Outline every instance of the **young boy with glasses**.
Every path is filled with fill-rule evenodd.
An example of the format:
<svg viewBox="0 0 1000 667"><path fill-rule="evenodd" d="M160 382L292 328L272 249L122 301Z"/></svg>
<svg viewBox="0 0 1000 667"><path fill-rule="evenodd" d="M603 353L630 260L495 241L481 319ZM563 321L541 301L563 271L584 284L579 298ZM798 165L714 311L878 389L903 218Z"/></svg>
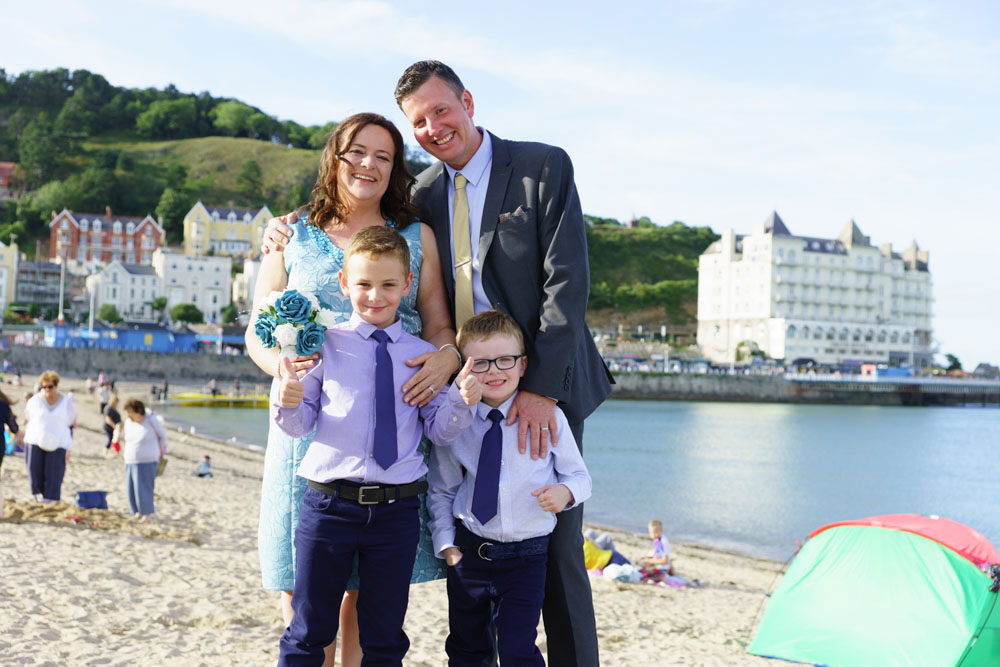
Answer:
<svg viewBox="0 0 1000 667"><path fill-rule="evenodd" d="M556 408L560 442L537 461L518 453L517 423L507 426L506 419L527 364L522 333L514 320L499 311L486 311L469 318L459 331L457 345L466 361L433 419L429 436L435 444L431 454L428 501L435 552L448 563L447 583L450 633L445 645L451 664L488 664L494 652L490 623L494 608L500 664L545 664L535 641L544 592L549 535L556 526L555 514L588 499L593 485L562 411Z"/></svg>

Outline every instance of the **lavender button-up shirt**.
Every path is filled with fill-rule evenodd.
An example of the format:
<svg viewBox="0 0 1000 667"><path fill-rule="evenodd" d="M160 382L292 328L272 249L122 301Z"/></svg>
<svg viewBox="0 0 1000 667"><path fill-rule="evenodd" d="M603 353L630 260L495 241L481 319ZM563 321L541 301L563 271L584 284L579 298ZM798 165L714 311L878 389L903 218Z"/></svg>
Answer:
<svg viewBox="0 0 1000 667"><path fill-rule="evenodd" d="M423 430L423 419L432 416L444 399L443 391L422 409L403 402L400 388L419 368L409 368L404 362L423 353L436 351L432 345L404 331L400 319L385 329L390 338L388 349L392 361L395 390L398 457L394 464L384 471L374 459L373 450L375 415L375 357L377 342L370 338L376 327L364 321L355 312L349 321L327 330L319 361L302 379L305 391L304 399L297 408L272 407L272 417L284 433L300 438L316 428L314 437L297 471L299 476L318 482L345 480L362 483L403 484L417 480L428 471L418 448Z"/></svg>

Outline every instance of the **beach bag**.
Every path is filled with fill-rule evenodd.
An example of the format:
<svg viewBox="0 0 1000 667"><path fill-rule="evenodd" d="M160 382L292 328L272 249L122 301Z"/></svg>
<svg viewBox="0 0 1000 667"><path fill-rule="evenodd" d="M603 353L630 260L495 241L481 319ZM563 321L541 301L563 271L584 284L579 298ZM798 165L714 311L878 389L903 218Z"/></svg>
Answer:
<svg viewBox="0 0 1000 667"><path fill-rule="evenodd" d="M163 473L167 465L167 459L164 457L159 459L157 466L156 477L162 476Z"/></svg>
<svg viewBox="0 0 1000 667"><path fill-rule="evenodd" d="M108 509L106 498L107 491L78 491L75 496L76 506L85 509Z"/></svg>

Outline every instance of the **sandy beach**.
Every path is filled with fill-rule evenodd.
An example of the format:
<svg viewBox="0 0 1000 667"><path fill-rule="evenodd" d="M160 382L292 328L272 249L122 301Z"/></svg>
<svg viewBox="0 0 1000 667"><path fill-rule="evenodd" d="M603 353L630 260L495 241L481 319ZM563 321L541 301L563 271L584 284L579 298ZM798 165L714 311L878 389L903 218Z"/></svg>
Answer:
<svg viewBox="0 0 1000 667"><path fill-rule="evenodd" d="M63 504L32 503L23 458L6 457L1 468L6 513L0 523L0 567L5 585L0 590L0 654L3 665L206 665L271 666L276 660L282 627L275 594L261 589L256 547L257 523L263 453L169 429L168 467L156 483L156 522L138 525L127 517L121 456L106 457L97 400L86 392L83 381L64 378L59 389L74 392L80 422L62 490ZM702 585L677 588L591 579L603 665L764 665L772 662L744 653L768 591L776 585L781 563L721 552L691 544L673 544L676 571ZM406 629L411 642L406 665L446 665L447 601L443 580L412 587ZM649 549L648 537L611 530L619 550L634 561ZM106 490L110 510L82 510L73 506L76 491ZM148 399L149 383L119 383L119 395ZM211 455L214 478L204 480L191 475L204 455ZM22 419L24 390L5 385L16 415ZM545 652L545 631L539 626L539 644Z"/></svg>

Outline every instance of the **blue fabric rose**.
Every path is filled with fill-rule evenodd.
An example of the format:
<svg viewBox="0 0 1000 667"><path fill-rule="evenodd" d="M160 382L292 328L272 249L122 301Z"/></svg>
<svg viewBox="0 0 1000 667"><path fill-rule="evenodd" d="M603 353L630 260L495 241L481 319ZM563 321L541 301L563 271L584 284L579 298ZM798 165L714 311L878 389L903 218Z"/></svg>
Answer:
<svg viewBox="0 0 1000 667"><path fill-rule="evenodd" d="M295 324L304 324L308 322L312 307L310 302L305 295L301 294L296 290L292 289L284 292L279 298L274 305L277 315L281 320Z"/></svg>
<svg viewBox="0 0 1000 667"><path fill-rule="evenodd" d="M255 325L254 330L256 335L262 343L266 349L276 346L276 341L274 338L274 331L277 323L274 317L266 313L259 313L255 321Z"/></svg>
<svg viewBox="0 0 1000 667"><path fill-rule="evenodd" d="M325 335L325 328L312 322L307 322L303 328L298 333L296 340L296 352L298 356L307 356L319 351L323 343Z"/></svg>

